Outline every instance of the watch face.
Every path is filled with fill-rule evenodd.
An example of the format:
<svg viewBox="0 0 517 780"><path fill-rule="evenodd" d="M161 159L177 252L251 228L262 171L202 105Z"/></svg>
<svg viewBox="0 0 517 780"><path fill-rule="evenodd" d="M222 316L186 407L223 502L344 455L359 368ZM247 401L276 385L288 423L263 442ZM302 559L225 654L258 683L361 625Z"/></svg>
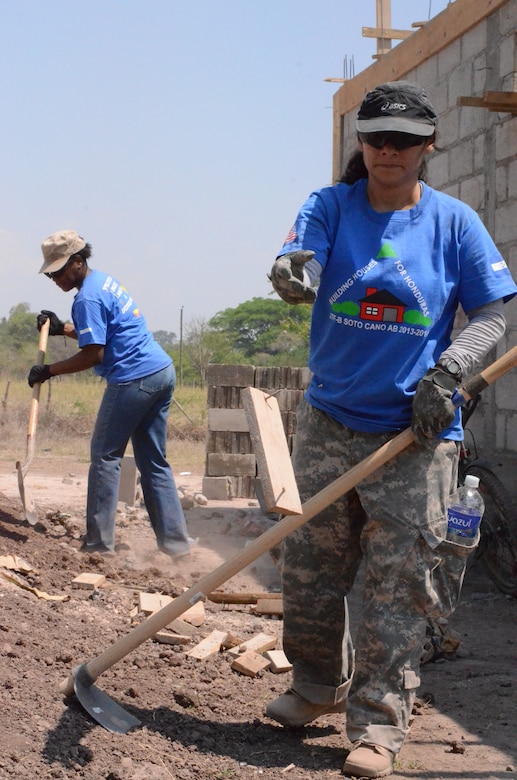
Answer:
<svg viewBox="0 0 517 780"><path fill-rule="evenodd" d="M447 372L456 377L461 377L462 373L461 368L457 362L452 359L448 359L441 363L442 366Z"/></svg>

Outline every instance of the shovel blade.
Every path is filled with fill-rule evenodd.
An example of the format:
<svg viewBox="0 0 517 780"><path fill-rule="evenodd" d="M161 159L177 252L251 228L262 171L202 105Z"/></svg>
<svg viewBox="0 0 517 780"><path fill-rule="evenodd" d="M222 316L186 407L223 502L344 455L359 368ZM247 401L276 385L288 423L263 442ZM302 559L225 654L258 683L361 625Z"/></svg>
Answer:
<svg viewBox="0 0 517 780"><path fill-rule="evenodd" d="M38 520L38 516L34 502L24 482L25 470L20 461L16 463L19 491L22 502L24 514L26 519L30 525L35 525Z"/></svg>
<svg viewBox="0 0 517 780"><path fill-rule="evenodd" d="M110 732L125 734L131 729L141 725L141 722L93 684L92 680L87 671L86 665L82 664L73 671L74 677L74 692L79 702L92 718Z"/></svg>

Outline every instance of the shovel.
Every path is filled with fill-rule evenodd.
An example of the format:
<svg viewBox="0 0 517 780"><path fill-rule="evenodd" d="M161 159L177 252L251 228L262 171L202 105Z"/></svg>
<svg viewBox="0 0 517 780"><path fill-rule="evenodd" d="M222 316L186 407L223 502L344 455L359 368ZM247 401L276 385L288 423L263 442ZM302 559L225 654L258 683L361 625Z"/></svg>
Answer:
<svg viewBox="0 0 517 780"><path fill-rule="evenodd" d="M36 383L32 390L32 397L29 418L27 438L26 456L24 462L17 461L16 466L18 477L18 484L26 520L32 525L36 524L38 518L34 502L24 482L25 477L34 456L35 446L35 438L39 408L39 400L41 383ZM43 365L45 360L50 324L50 320L47 319L41 328L40 332L38 350L37 365Z"/></svg>
<svg viewBox="0 0 517 780"><path fill-rule="evenodd" d="M66 698L75 695L85 710L98 722L110 731L124 733L140 723L93 684L97 677L198 602L206 599L206 595L215 590L263 554L279 544L285 537L304 524L414 442L412 431L408 428L389 441L303 504L301 514L287 516L266 531L243 550L203 577L188 590L153 615L88 663L74 668L70 676L60 684L60 689ZM452 399L458 407L478 394L490 384L517 365L517 345L480 373L465 382Z"/></svg>

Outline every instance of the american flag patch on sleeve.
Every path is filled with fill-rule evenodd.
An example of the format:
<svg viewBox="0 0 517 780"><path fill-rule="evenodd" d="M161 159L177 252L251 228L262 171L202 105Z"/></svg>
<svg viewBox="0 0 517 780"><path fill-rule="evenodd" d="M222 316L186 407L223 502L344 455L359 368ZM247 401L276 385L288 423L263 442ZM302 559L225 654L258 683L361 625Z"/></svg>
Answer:
<svg viewBox="0 0 517 780"><path fill-rule="evenodd" d="M289 243L294 241L297 237L296 227L297 226L293 225L288 234L286 238L284 243Z"/></svg>

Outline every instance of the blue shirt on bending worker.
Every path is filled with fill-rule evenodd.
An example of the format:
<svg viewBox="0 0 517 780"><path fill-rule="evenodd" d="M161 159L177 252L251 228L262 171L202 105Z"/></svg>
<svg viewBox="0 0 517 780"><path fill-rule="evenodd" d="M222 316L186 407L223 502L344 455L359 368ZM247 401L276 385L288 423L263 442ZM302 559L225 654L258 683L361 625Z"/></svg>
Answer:
<svg viewBox="0 0 517 780"><path fill-rule="evenodd" d="M61 321L54 312L43 309L37 318L38 330L50 318L49 336L64 335L77 339L81 350L64 360L31 368L28 379L30 387L60 375L74 373L92 368L107 381L92 436L86 512L86 532L81 549L85 552L98 552L107 556L115 553L115 524L120 478L120 463L130 440L132 445L146 507L159 549L175 560L190 554L190 544L183 512L173 474L166 458L167 420L176 380L173 361L154 339L131 295L120 283L105 273L91 269L88 264L92 247L73 230L63 230L52 234L41 243L44 261L40 271L65 292L77 289L72 308L73 324Z"/></svg>

